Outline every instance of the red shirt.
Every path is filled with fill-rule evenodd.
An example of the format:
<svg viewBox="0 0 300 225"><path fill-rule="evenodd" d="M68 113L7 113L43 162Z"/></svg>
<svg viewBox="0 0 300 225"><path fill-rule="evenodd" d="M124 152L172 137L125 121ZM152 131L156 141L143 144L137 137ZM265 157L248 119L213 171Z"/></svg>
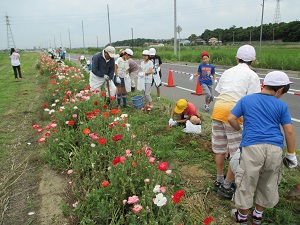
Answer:
<svg viewBox="0 0 300 225"><path fill-rule="evenodd" d="M190 117L194 115L197 115L195 116L199 117L199 115L196 110L196 108L192 103L188 102L188 106L187 107L183 112L184 115L188 115Z"/></svg>

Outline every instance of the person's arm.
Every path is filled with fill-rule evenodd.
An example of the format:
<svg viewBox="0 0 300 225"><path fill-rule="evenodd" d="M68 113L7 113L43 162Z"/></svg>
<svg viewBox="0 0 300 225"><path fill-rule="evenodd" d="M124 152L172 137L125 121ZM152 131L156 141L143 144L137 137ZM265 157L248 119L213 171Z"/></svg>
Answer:
<svg viewBox="0 0 300 225"><path fill-rule="evenodd" d="M118 64L115 64L115 69L114 67L115 72L114 70L116 77L118 77Z"/></svg>
<svg viewBox="0 0 300 225"><path fill-rule="evenodd" d="M238 119L234 114L230 113L230 115L228 117L228 121L231 126L238 132L242 131L241 130L240 124L238 123Z"/></svg>
<svg viewBox="0 0 300 225"><path fill-rule="evenodd" d="M153 70L153 68L150 68L148 72L145 72L145 74L146 76L152 74Z"/></svg>
<svg viewBox="0 0 300 225"><path fill-rule="evenodd" d="M296 140L294 130L292 124L287 124L283 125L283 127L284 132L285 136L285 137L287 148L288 153L293 154L295 153L295 144Z"/></svg>

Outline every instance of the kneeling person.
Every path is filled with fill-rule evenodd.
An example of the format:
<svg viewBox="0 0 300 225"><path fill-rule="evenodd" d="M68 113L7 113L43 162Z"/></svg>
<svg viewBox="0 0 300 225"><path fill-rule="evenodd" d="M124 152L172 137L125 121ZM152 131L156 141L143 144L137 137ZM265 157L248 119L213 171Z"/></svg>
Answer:
<svg viewBox="0 0 300 225"><path fill-rule="evenodd" d="M200 115L198 113L194 104L191 103L184 99L179 99L176 104L176 105L172 110L171 117L170 115L169 125L170 127L175 125L178 124L185 124L188 119L192 124L196 125L200 125L201 123ZM175 119L177 120L173 120L173 117L177 118Z"/></svg>

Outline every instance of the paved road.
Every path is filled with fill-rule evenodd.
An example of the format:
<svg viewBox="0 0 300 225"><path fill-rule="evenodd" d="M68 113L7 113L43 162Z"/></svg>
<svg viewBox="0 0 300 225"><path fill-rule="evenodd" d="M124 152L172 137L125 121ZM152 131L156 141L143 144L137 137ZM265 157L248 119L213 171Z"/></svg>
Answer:
<svg viewBox="0 0 300 225"><path fill-rule="evenodd" d="M211 114L211 112L204 112L204 95L193 95L192 93L196 91L196 84L197 80L195 77L192 83L189 80L190 74L197 72L198 64L188 64L188 65L181 63L163 63L162 70L162 77L163 85L161 89L161 95L170 99L176 101L180 98L184 98L193 103L201 113L206 113ZM296 143L297 149L300 149L300 95L300 78L297 78L299 74L291 73L290 79L293 83L288 94L284 95L281 99L286 102L289 106L290 113L292 118L297 139ZM165 87L168 83L168 79L170 67L173 71L172 75L175 87ZM216 70L217 78L219 79L224 70L223 66L216 66ZM267 72L267 70L256 70L262 82ZM70 59L77 62L78 55L74 55L70 54ZM152 92L156 94L156 89L152 87ZM86 56L87 59L91 60L91 56ZM211 109L212 109L214 104L211 104ZM139 59L135 61L139 63ZM215 92L215 97L217 94Z"/></svg>

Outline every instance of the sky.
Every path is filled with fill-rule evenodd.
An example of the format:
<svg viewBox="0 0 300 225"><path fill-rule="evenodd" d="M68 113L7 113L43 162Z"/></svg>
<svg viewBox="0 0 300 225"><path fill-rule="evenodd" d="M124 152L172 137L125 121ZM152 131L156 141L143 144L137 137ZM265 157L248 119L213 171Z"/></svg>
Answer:
<svg viewBox="0 0 300 225"><path fill-rule="evenodd" d="M16 48L21 49L37 47L37 48L62 47L71 48L88 47L102 47L112 42L125 40L133 38L167 39L174 38L174 0L60 0L0 0L0 49L8 48L6 14L8 15L10 27L12 32ZM176 38L187 38L192 34L201 35L207 29L213 30L219 28L226 29L234 26L239 27L260 26L262 15L262 6L263 0L193 0L176 0L176 6L177 24L183 29ZM280 0L280 22L289 22L299 20L299 16L300 0ZM265 0L263 17L264 24L273 23L277 0ZM109 11L110 27L108 21L108 13Z"/></svg>

